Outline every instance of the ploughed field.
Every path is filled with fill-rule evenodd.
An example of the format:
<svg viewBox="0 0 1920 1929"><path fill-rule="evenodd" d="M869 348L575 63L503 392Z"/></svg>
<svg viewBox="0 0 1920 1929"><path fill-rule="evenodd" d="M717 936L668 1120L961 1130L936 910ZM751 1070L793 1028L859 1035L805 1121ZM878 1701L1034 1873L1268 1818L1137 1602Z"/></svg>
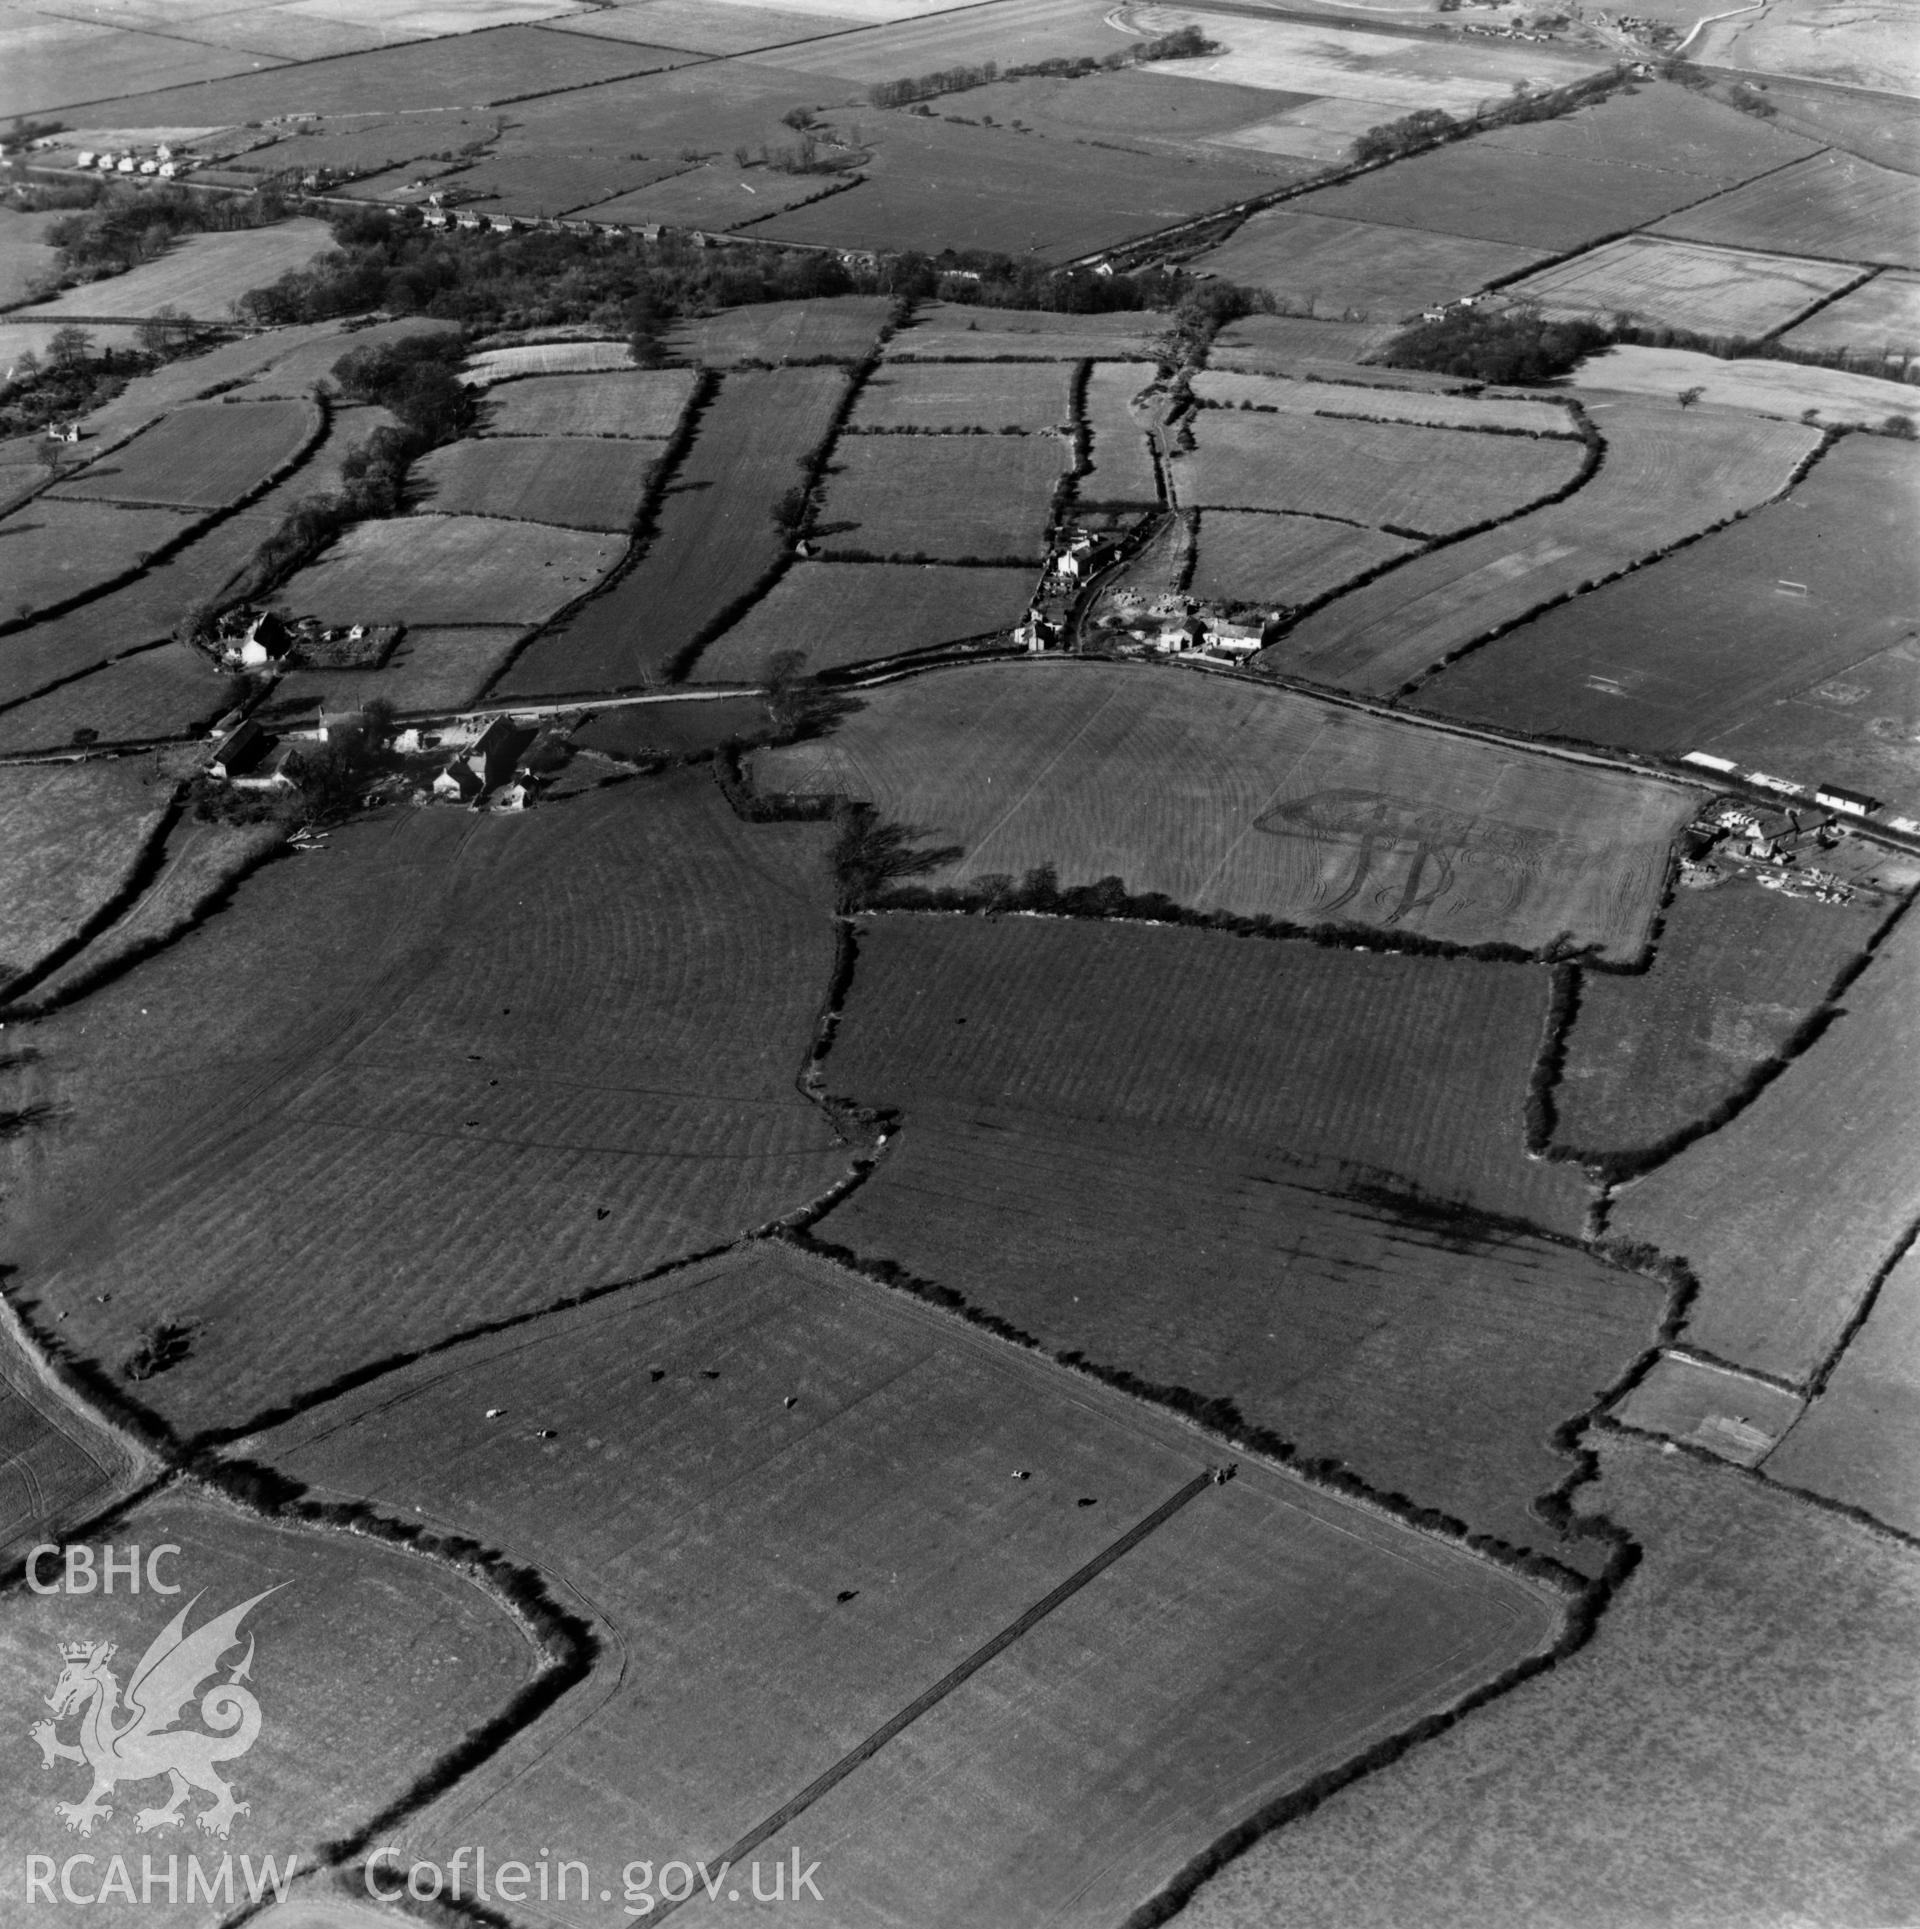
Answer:
<svg viewBox="0 0 1920 1929"><path fill-rule="evenodd" d="M1371 1510L1248 1460L1224 1486L1206 1478L1221 1449L1169 1418L824 1263L768 1244L458 1349L247 1444L306 1481L476 1536L544 1569L590 1604L604 1653L595 1675L401 1832L404 1852L440 1862L459 1841L563 1841L597 1867L621 1867L641 1840L714 1863L826 1858L818 1907L792 1904L803 1921L952 1924L993 1918L1103 1924L1147 1903L1174 1870L1248 1812L1552 1643L1561 1614L1554 1594ZM604 1905L570 1899L542 1909L558 1924L596 1924Z"/></svg>
<svg viewBox="0 0 1920 1929"><path fill-rule="evenodd" d="M739 825L703 772L609 789L520 818L408 810L335 832L324 862L288 861L254 872L206 927L36 1027L36 1059L20 1073L25 1101L65 1108L66 1123L9 1199L8 1259L62 1341L116 1370L150 1319L189 1321L198 1334L190 1357L147 1385L149 1402L187 1427L232 1425L374 1361L418 1350L465 1326L542 1306L723 1242L820 1194L846 1171L848 1147L793 1084L833 962L822 827Z"/></svg>
<svg viewBox="0 0 1920 1929"><path fill-rule="evenodd" d="M1574 1248L1588 1192L1576 1167L1528 1159L1522 1112L1547 1020L1548 975L1538 968L1381 956L1122 923L886 915L861 925L852 990L824 1073L829 1089L899 1117L880 1166L815 1225L815 1237L866 1262L885 1262L1101 1369L1230 1406L1308 1461L1340 1462L1380 1492L1396 1492L1501 1538L1577 1560L1531 1505L1569 1471L1551 1436L1652 1346L1667 1291Z"/></svg>
<svg viewBox="0 0 1920 1929"><path fill-rule="evenodd" d="M855 796L940 848L957 842L961 854L928 874L929 883L968 889L1051 864L1065 886L1116 876L1133 895L1159 893L1198 910L1410 932L1463 945L1502 943L1539 950L1564 937L1622 960L1638 954L1664 879L1668 839L1688 811L1686 792L1593 766L1436 732L1288 692L1148 666L1045 662L989 665L925 674L874 691L825 738L759 753L753 769L767 790Z"/></svg>

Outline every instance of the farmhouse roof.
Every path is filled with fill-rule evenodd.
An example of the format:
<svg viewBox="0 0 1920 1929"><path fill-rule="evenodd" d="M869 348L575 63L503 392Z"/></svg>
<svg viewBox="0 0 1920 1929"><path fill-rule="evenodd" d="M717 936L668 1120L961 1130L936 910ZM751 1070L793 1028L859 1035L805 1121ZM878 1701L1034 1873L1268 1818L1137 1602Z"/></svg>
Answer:
<svg viewBox="0 0 1920 1929"><path fill-rule="evenodd" d="M1867 794L1829 783L1820 783L1815 790L1815 802L1832 807L1869 815L1883 807L1881 801Z"/></svg>
<svg viewBox="0 0 1920 1929"><path fill-rule="evenodd" d="M255 720L249 719L243 722L215 747L208 761L207 770L215 776L229 778L249 768L265 756L274 741Z"/></svg>

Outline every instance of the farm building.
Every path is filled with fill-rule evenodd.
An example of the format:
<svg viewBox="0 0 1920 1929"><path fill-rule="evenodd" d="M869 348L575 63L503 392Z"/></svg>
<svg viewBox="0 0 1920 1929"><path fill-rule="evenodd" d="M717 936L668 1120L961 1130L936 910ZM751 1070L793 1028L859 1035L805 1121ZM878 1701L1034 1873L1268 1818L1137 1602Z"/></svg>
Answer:
<svg viewBox="0 0 1920 1929"><path fill-rule="evenodd" d="M248 720L241 723L221 740L212 751L205 767L206 774L221 781L230 781L236 776L249 770L265 756L273 741L257 722Z"/></svg>
<svg viewBox="0 0 1920 1929"><path fill-rule="evenodd" d="M1815 802L1825 807L1863 817L1872 815L1883 807L1882 800L1837 785L1823 784L1815 787Z"/></svg>

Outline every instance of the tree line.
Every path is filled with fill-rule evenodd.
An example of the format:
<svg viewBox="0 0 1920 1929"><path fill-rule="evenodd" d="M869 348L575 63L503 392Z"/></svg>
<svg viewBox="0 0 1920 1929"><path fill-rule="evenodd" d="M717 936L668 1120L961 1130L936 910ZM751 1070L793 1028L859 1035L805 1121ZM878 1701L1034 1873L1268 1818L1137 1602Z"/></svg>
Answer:
<svg viewBox="0 0 1920 1929"><path fill-rule="evenodd" d="M1197 26L1190 25L1158 37L1144 40L1105 56L1058 57L1003 69L992 59L976 65L960 64L918 76L877 83L868 90L871 104L878 108L893 108L993 84L999 80L1045 77L1075 78L1101 71L1114 71L1146 62L1200 57L1220 51L1219 44L1208 39Z"/></svg>

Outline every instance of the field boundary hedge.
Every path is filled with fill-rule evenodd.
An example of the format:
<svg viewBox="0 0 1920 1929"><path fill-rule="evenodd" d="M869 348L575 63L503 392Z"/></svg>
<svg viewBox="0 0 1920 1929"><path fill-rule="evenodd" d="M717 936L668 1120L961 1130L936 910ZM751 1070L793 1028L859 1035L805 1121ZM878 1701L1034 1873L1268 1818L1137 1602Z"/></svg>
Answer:
<svg viewBox="0 0 1920 1929"><path fill-rule="evenodd" d="M1819 443L1795 464L1784 484L1763 500L1737 510L1707 527L1681 537L1665 547L1632 560L1565 591L1557 592L1523 613L1499 623L1447 653L1389 693L1395 703L1408 699L1457 662L1529 623L1551 610L1677 553L1788 497L1844 435L1859 432L1844 424L1827 427ZM1551 497L1533 505L1527 513L1553 506L1557 499ZM1394 558L1388 567L1410 559Z"/></svg>

